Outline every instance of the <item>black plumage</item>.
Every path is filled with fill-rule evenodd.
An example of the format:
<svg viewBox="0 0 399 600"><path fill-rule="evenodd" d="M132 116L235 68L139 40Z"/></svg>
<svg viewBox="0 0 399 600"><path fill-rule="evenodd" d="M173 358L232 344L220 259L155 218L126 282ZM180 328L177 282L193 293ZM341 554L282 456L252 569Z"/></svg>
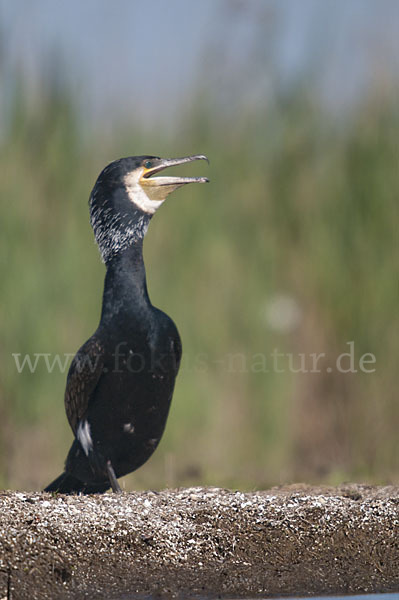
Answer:
<svg viewBox="0 0 399 600"><path fill-rule="evenodd" d="M133 471L147 461L157 447L164 430L181 358L181 341L175 324L166 314L153 306L148 296L142 250L144 236L151 218L170 192L187 183L206 182L206 178L151 177L167 167L206 158L202 154L181 159L165 159L149 156L132 157L118 160L107 166L98 177L89 201L91 222L106 268L101 320L96 331L77 353L73 360L68 374L65 395L65 405L67 416L75 437L65 463L65 471L47 487L45 491L94 493L106 491L110 486L115 491L121 491L116 479Z"/></svg>

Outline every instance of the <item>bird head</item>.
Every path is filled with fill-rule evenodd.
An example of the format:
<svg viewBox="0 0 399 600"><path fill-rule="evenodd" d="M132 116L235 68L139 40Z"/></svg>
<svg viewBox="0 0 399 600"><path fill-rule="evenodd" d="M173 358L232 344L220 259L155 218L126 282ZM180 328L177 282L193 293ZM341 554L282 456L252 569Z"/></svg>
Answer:
<svg viewBox="0 0 399 600"><path fill-rule="evenodd" d="M168 159L151 156L139 156L123 158L110 163L100 174L92 191L89 202L90 210L90 221L103 259L106 264L115 255L145 236L150 219L171 192L189 183L204 183L209 181L204 177L194 177L158 176L166 168L198 160L209 160L203 155L194 155L182 158Z"/></svg>

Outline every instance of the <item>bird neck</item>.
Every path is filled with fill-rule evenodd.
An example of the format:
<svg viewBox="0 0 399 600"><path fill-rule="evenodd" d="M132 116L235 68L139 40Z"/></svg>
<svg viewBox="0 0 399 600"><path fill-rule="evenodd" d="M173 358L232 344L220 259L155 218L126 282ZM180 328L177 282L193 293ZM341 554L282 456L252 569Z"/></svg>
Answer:
<svg viewBox="0 0 399 600"><path fill-rule="evenodd" d="M117 257L123 254L126 250L144 237L146 233L151 217L151 215L145 213L133 207L132 202L125 212L118 211L114 206L118 199L118 194L111 195L109 199L103 200L100 206L94 202L98 195L96 192L93 192L90 203L90 220L96 241L98 245L103 261L107 266Z"/></svg>
<svg viewBox="0 0 399 600"><path fill-rule="evenodd" d="M128 315L130 320L141 319L151 306L147 291L146 276L143 258L143 238L137 240L130 246L123 251L114 256L107 264L107 269L104 286L103 303L101 319L102 324L119 317Z"/></svg>

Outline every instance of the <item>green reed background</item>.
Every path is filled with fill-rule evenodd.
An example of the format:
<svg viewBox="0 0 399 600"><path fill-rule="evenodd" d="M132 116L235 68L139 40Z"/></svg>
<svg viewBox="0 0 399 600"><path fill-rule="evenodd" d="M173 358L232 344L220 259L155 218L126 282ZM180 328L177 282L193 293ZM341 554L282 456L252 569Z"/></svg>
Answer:
<svg viewBox="0 0 399 600"><path fill-rule="evenodd" d="M18 374L12 353L73 354L98 325L104 272L89 224L87 200L96 177L106 163L120 156L145 153L169 156L205 152L211 160L179 171L210 176L209 186L192 186L171 196L152 221L144 247L151 301L175 318L183 341L184 358L165 435L155 455L141 470L125 479L126 489L196 484L256 488L300 480L335 483L345 480L398 483L398 388L397 277L399 104L389 87L371 86L350 111L332 115L320 99L311 78L287 88L276 82L275 102L225 108L199 85L177 129L128 121L110 136L87 130L72 96L51 74L44 80L39 103L32 109L21 77L16 77L4 117L0 150L1 238L0 482L3 486L38 490L59 473L72 438L62 406L66 373L48 371L42 359L33 374L26 368ZM296 368L299 354L326 353L320 373L292 373L282 359L283 373L273 371L270 355L273 350L292 354ZM349 350L348 341L354 341L356 364L363 353L373 353L377 360L374 374L326 372L338 355ZM258 368L261 354L268 358L269 373Z"/></svg>

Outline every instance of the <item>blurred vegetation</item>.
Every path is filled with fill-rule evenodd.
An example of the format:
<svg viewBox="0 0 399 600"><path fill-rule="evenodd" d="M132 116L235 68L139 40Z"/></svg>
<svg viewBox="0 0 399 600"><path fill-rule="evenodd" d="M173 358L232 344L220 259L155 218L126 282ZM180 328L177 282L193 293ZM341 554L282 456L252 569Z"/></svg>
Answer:
<svg viewBox="0 0 399 600"><path fill-rule="evenodd" d="M211 158L210 168L198 163L186 172L209 175L212 184L183 190L170 198L153 220L144 246L151 300L174 318L183 339L184 358L164 439L150 462L125 480L126 489L196 484L256 488L299 480L336 483L346 479L372 482L399 481L397 468L399 416L397 397L397 236L399 108L392 95L376 85L360 98L354 110L333 117L318 98L315 86L296 83L290 87L278 86L273 103L259 102L225 110L222 102L198 88L176 132L131 121L110 137L86 130L74 100L50 72L42 87L40 102L32 108L22 78L17 76L5 117L0 149L2 213L1 257L0 476L2 486L39 489L59 473L72 438L64 413L63 400L66 372L48 371L42 359L33 374L27 367L19 374L12 354L73 354L98 324L104 272L89 224L87 200L97 174L106 163L120 156L145 153L172 156L203 152ZM292 355L295 368L305 353L308 368L311 353L325 353L318 373L292 373L284 356L273 370L272 351ZM353 340L357 373L327 372ZM375 373L360 372L359 358L366 352L376 356Z"/></svg>

